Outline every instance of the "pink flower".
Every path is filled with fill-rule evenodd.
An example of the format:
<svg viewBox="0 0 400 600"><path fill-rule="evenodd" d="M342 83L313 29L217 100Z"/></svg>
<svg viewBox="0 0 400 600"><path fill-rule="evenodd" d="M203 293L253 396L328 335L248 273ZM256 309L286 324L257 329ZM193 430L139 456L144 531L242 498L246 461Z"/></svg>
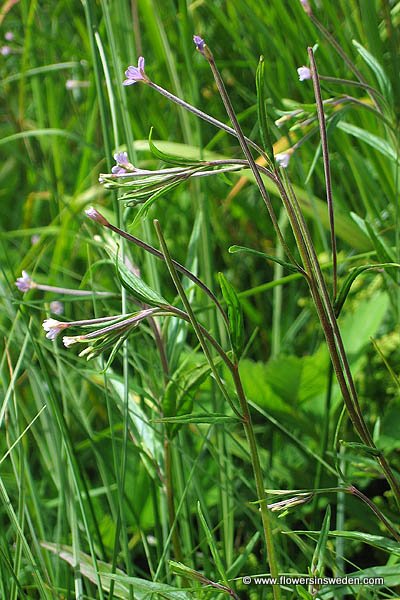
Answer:
<svg viewBox="0 0 400 600"><path fill-rule="evenodd" d="M203 39L199 36L194 34L193 39L194 44L195 42L196 48L199 52L203 53L205 45L205 43Z"/></svg>
<svg viewBox="0 0 400 600"><path fill-rule="evenodd" d="M127 80L123 81L123 85L128 86L126 85L131 85L139 81L149 81L144 71L145 64L145 60L143 57L139 57L138 62L138 67L129 66L125 73Z"/></svg>
<svg viewBox="0 0 400 600"><path fill-rule="evenodd" d="M43 329L47 332L46 334L46 338L54 341L58 335L61 331L69 326L69 323L64 323L51 318L44 320L42 325Z"/></svg>
<svg viewBox="0 0 400 600"><path fill-rule="evenodd" d="M135 167L131 164L128 157L127 152L120 152L114 154L114 159L117 164L112 168L112 172L114 175L118 175L126 173L128 171L134 171Z"/></svg>
<svg viewBox="0 0 400 600"><path fill-rule="evenodd" d="M27 272L23 270L22 272L22 276L18 278L17 279L15 283L15 284L20 291L24 293L36 287L36 285L31 278Z"/></svg>
<svg viewBox="0 0 400 600"><path fill-rule="evenodd" d="M309 68L305 66L301 66L303 67L299 67L297 70L299 76L299 80L302 81L306 80L311 79L311 72Z"/></svg>

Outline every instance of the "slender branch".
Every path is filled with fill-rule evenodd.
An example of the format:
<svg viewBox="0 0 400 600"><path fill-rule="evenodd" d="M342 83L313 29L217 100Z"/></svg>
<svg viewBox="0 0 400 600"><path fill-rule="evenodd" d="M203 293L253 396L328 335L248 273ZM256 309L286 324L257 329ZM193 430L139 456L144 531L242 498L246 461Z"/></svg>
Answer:
<svg viewBox="0 0 400 600"><path fill-rule="evenodd" d="M178 292L194 330L209 364L215 379L225 399L237 415L243 418L237 410L229 396L221 379L204 337L202 329L195 316L185 292L177 274L174 263L171 257L158 220L154 220L154 224L168 269L172 280ZM214 347L218 344L214 339Z"/></svg>
<svg viewBox="0 0 400 600"><path fill-rule="evenodd" d="M198 117L237 138L237 132L232 128L183 100L151 81L146 82L148 86L154 89L168 99L187 110ZM267 158L265 153L262 148L258 146L255 142L248 138L246 138L247 143L261 155L265 158Z"/></svg>
<svg viewBox="0 0 400 600"><path fill-rule="evenodd" d="M272 532L271 517L267 504L260 461L249 409L240 378L237 363L232 372L243 415L243 422L249 446L256 485L257 493L261 502L260 507L267 551L267 558L272 576L278 580L279 572ZM246 139L242 131L234 110L210 50L205 46L202 53L210 65L216 83L228 115L233 125L243 151L247 159L258 184L259 190L263 190L262 195L283 248L292 262L297 264L283 237L267 191L262 180L261 176L250 150ZM272 584L274 600L279 600L281 597L279 584Z"/></svg>
<svg viewBox="0 0 400 600"><path fill-rule="evenodd" d="M89 208L86 212L88 217L118 234L120 236L158 258L165 261L164 255L157 249L136 237L113 225L98 211L93 208ZM212 291L197 277L177 261L171 259L175 268L188 278L206 293L206 294L214 303L220 312L227 326L229 322L226 314L220 303Z"/></svg>
<svg viewBox="0 0 400 600"><path fill-rule="evenodd" d="M322 150L326 188L326 193L329 217L332 253L333 273L333 302L335 301L337 293L337 252L333 203L331 175L328 142L324 111L318 72L312 48L308 47L308 52L315 95L317 112L320 129L321 146Z"/></svg>
<svg viewBox="0 0 400 600"><path fill-rule="evenodd" d="M398 542L400 542L400 534L375 504L364 494L359 490L352 485L345 489L345 491L361 499L374 513L378 518L385 526L392 535L396 540Z"/></svg>

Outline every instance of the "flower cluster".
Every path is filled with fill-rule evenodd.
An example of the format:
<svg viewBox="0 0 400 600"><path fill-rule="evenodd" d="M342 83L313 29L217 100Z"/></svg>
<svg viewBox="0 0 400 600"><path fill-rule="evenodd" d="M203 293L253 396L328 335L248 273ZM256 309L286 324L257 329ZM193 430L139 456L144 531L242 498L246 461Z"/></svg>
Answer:
<svg viewBox="0 0 400 600"><path fill-rule="evenodd" d="M73 336L63 336L63 345L68 348L73 345L79 343L84 343L88 344L79 354L80 357L87 356L87 361L99 355L108 349L115 347L115 345L123 342L126 338L144 319L160 313L160 309L158 308L147 308L135 313L130 314L78 322L62 323L50 319L43 323L43 328L48 331L47 336L50 339L55 339L60 332L67 327L75 327L79 326L90 327L96 326L101 322L110 322L106 326L89 333ZM49 321L53 322L49 325Z"/></svg>

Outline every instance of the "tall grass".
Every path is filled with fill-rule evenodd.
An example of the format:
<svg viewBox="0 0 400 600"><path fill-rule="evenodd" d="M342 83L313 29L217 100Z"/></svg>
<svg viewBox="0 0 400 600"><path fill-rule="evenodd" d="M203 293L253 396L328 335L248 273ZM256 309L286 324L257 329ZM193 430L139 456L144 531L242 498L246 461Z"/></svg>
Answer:
<svg viewBox="0 0 400 600"><path fill-rule="evenodd" d="M0 484L1 512L0 597L9 598L291 598L395 598L398 594L398 423L399 210L398 149L398 5L360 1L314 3L311 18L298 2L160 2L156 0L40 3L23 1L5 4L0 16L3 34L13 32L1 62L2 133L1 192L1 423ZM247 157L251 168L214 177L192 177L156 200L144 214L142 203L128 209L120 198L126 189L99 184L99 173L111 173L114 152L125 151L136 167L153 171L168 167L167 160L243 160L247 145L238 128L263 150ZM106 336L94 342L96 356L89 362L59 341L46 340L41 324L48 316L67 322L140 312L148 304L162 308L132 331L117 326L121 342L113 351ZM146 72L152 81L234 129L236 138L200 119L143 83L123 88L124 70L142 55L146 57ZM242 577L268 574L384 577L384 584L323 584L246 585ZM213 53L238 123L226 111L206 60L193 47L192 34L202 34ZM318 321L317 313L338 323L347 359L332 360L338 376L349 369L341 388L329 361L338 343ZM298 82L296 68L310 63L306 47L313 47L326 122L310 81ZM287 171L278 170L280 185L262 175L266 168L273 172L270 140L275 155L293 151ZM94 205L115 230L129 232L125 239L87 219L84 209ZM326 172L329 163L337 250L332 253L332 223L326 201ZM26 270L38 286L22 295L13 282ZM347 386L354 409L351 372L360 406L352 415L342 409ZM283 236L277 236L261 197L267 198ZM259 56L264 55L265 91L260 78L256 74ZM157 255L129 241L131 235L157 250ZM56 316L53 300L63 301L64 316ZM89 329L73 329L65 335L87 334ZM322 277L332 298L321 295ZM151 126L155 149L150 153L148 138ZM240 345L241 309L245 336ZM320 129L327 134L327 143L320 143ZM279 197L284 194L289 220Z"/></svg>

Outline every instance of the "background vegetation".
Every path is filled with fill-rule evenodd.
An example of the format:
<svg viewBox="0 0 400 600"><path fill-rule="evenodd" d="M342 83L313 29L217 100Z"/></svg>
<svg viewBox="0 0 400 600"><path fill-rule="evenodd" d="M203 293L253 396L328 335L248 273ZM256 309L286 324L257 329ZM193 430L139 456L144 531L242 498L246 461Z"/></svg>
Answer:
<svg viewBox="0 0 400 600"><path fill-rule="evenodd" d="M110 173L116 150L127 150L132 163L142 168L159 169L161 162L148 151L149 129L158 148L183 156L243 157L237 140L196 119L142 83L123 88L124 70L143 54L150 79L226 123L228 119L206 62L194 49L192 34L201 34L212 49L245 134L260 143L255 75L260 54L265 57L269 117L275 152L283 152L310 133L292 155L288 169L309 224L317 252L330 282L330 233L325 201L325 181L311 81L299 82L296 68L308 64L307 47L313 45L320 75L355 80L354 73L297 1L207 0L60 1L56 3L23 0L3 3L0 13L1 34L0 247L1 338L0 387L0 598L223 598L228 593L209 582L228 583L240 598L272 598L270 586L244 586L241 576L267 573L260 515L245 436L209 375L196 338L188 325L172 319L162 322L171 378L180 366L178 387L203 422L188 418L172 441L170 481L176 518L171 522L164 447L168 425L160 422L167 381L150 323L139 326L105 371L105 357L86 362L74 349L46 339L41 325L55 299L64 302L63 320L79 320L136 310L120 283L104 246L112 237L86 218L83 210L92 204L111 220L129 229L137 209L127 209L98 182L99 173ZM399 519L393 495L368 449L357 447L359 440L346 416L338 427L343 401L334 379L330 384L329 356L305 282L279 264L249 253L228 253L230 245L244 246L283 257L267 213L250 176L237 174L187 182L156 202L132 233L158 247L151 219L159 219L172 256L197 273L221 299L216 273L223 272L240 296L245 318L246 350L240 364L243 384L250 403L266 488L270 490L327 489L339 486L338 468L395 525ZM399 49L400 2L385 0L321 0L313 4L313 11L368 82L385 98L384 116L375 114L365 88L322 81L323 98L335 100L327 107L340 282L355 265L399 262L398 108L400 104ZM324 586L317 597L397 598L400 590L399 545L369 507L355 495L324 491L272 520L281 573L356 574L385 576L385 586ZM365 417L376 441L397 474L399 467L399 298L397 270L368 271L356 279L339 320ZM148 284L173 304L176 293L164 264L127 243L123 251ZM13 284L24 269L41 285L112 292L109 297L70 295L34 289L23 295ZM208 299L190 288L190 299L201 323L227 347L227 338ZM274 205L290 247L297 252L278 198L272 190ZM286 586L281 593L288 598L307 597L307 587ZM328 504L331 508L330 534L320 534ZM169 560L179 561L203 576L180 571ZM278 127L274 122L290 111L300 111ZM227 389L231 389L230 377L220 368ZM282 499L270 493L271 503Z"/></svg>

